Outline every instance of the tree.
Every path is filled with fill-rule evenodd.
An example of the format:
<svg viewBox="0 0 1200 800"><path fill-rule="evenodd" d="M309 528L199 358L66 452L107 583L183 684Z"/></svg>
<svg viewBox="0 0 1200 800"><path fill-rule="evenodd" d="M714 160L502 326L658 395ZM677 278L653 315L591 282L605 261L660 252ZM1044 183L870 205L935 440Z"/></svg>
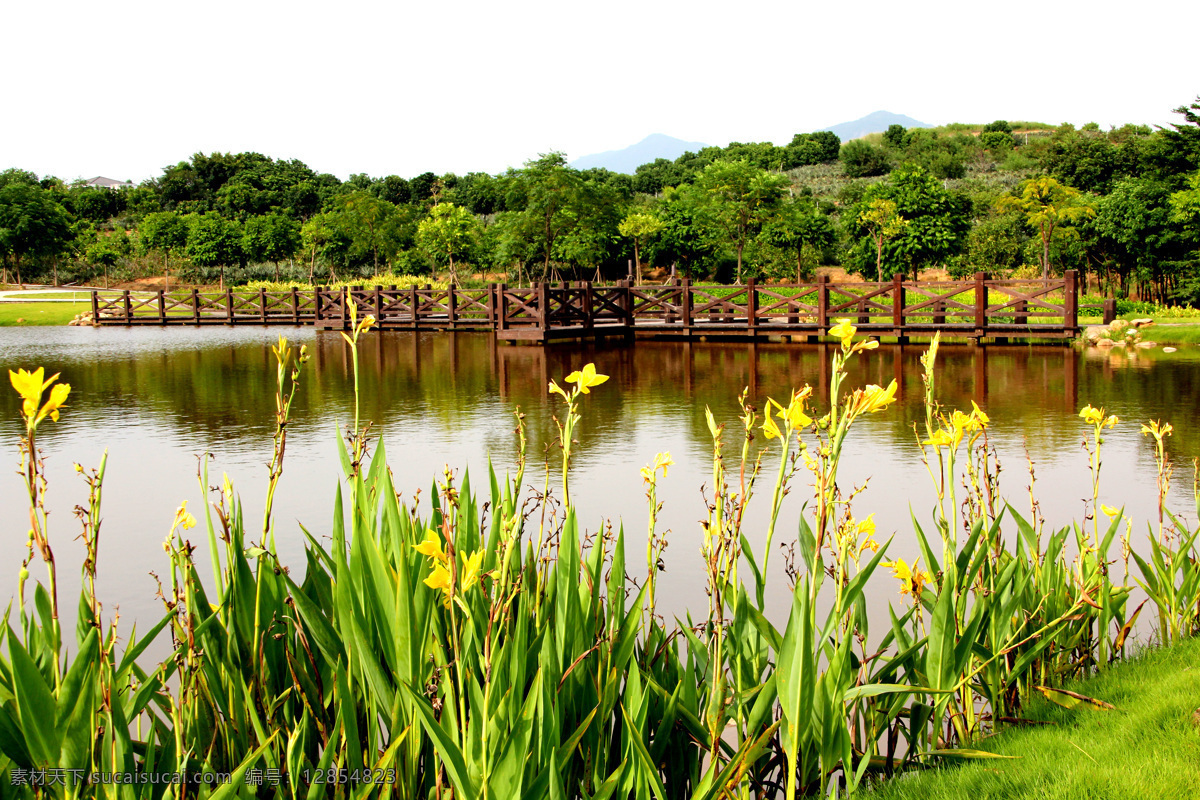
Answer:
<svg viewBox="0 0 1200 800"><path fill-rule="evenodd" d="M781 201L790 184L786 176L757 168L745 160L737 161L717 161L705 167L695 184L707 196L714 217L725 230L736 251L737 261L736 282L741 282L744 249L752 228L765 220Z"/></svg>
<svg viewBox="0 0 1200 800"><path fill-rule="evenodd" d="M186 250L188 256L194 264L203 267L220 267L220 288L225 288L225 267L239 262L242 258L241 233L240 226L213 211L193 218L190 228Z"/></svg>
<svg viewBox="0 0 1200 800"><path fill-rule="evenodd" d="M1039 232L1042 242L1042 254L1041 261L1043 282L1049 278L1049 244L1056 228L1068 228L1082 219L1095 216L1096 208L1083 200L1079 190L1061 184L1048 175L1023 181L1020 185L1020 195L1010 195L1001 198L995 206L1000 210L1018 210L1025 214L1028 225Z"/></svg>
<svg viewBox="0 0 1200 800"><path fill-rule="evenodd" d="M883 243L902 233L907 221L898 213L896 204L893 200L876 197L870 200L859 213L858 221L869 233L876 245L877 282L882 282Z"/></svg>
<svg viewBox="0 0 1200 800"><path fill-rule="evenodd" d="M352 241L354 250L361 254L370 253L376 277L380 271L380 254L387 260L396 250L398 245L400 221L397 208L394 204L378 198L363 190L357 190L348 195L342 202L338 221Z"/></svg>
<svg viewBox="0 0 1200 800"><path fill-rule="evenodd" d="M271 214L248 218L243 228L242 247L246 258L251 261L268 261L273 263L275 268L275 281L279 283L279 262L291 259L300 248L300 225L293 220L281 214Z"/></svg>
<svg viewBox="0 0 1200 800"><path fill-rule="evenodd" d="M36 184L30 184L18 179L11 179L0 190L0 250L11 259L18 284L22 284L21 265L23 259L40 256L54 256L64 251L71 239L71 229L68 215L52 194Z"/></svg>
<svg viewBox="0 0 1200 800"><path fill-rule="evenodd" d="M850 233L859 240L852 255L860 270L866 273L873 263L877 268L877 276L885 280L895 273L911 270L915 274L921 267L943 263L961 249L970 227L970 202L962 195L945 189L940 181L918 166L906 165L892 172L888 180L867 186L858 202L854 205L849 221ZM861 219L876 199L893 202L899 216L906 220L903 229L891 238L885 238L881 247Z"/></svg>
<svg viewBox="0 0 1200 800"><path fill-rule="evenodd" d="M883 134L883 141L890 147L899 150L905 146L906 138L906 131L905 127L897 123L892 123Z"/></svg>
<svg viewBox="0 0 1200 800"><path fill-rule="evenodd" d="M891 169L891 164L886 153L882 148L871 145L865 141L856 139L846 143L841 148L839 156L846 177L856 178L877 176L887 174Z"/></svg>
<svg viewBox="0 0 1200 800"><path fill-rule="evenodd" d="M315 215L301 226L301 240L304 250L310 254L310 284L315 286L315 268L318 254L323 254L328 246L336 240L344 237L336 226L334 214L328 213ZM328 259L331 283L336 283L337 279L332 259Z"/></svg>
<svg viewBox="0 0 1200 800"><path fill-rule="evenodd" d="M550 276L552 259L557 240L578 225L585 215L580 212L586 201L584 180L578 171L568 166L564 154L553 151L525 164L525 168L511 175L506 196L506 206L517 211L517 217L510 221L511 233L524 239L528 244L529 257L543 259L543 276Z"/></svg>
<svg viewBox="0 0 1200 800"><path fill-rule="evenodd" d="M455 263L455 256L461 258L471 250L477 242L481 231L480 223L466 208L449 203L440 203L432 207L428 217L419 223L416 236L417 244L436 265L444 258L448 263L451 284L457 287L459 283Z"/></svg>
<svg viewBox="0 0 1200 800"><path fill-rule="evenodd" d="M804 247L810 247L819 251L832 245L836 238L836 233L830 218L820 210L810 197L801 196L783 204L776 213L764 224L761 236L772 246L795 253L796 283L805 280L804 257Z"/></svg>
<svg viewBox="0 0 1200 800"><path fill-rule="evenodd" d="M147 213L138 227L140 245L144 252L156 251L162 254L164 275L164 284L168 279L171 255L182 254L186 249L189 233L187 220L173 211Z"/></svg>
<svg viewBox="0 0 1200 800"><path fill-rule="evenodd" d="M634 249L634 259L636 271L636 281L639 286L642 282L642 274L640 256L640 244L663 230L664 222L654 214L644 211L635 211L628 213L618 226L618 230L621 235L633 239Z"/></svg>

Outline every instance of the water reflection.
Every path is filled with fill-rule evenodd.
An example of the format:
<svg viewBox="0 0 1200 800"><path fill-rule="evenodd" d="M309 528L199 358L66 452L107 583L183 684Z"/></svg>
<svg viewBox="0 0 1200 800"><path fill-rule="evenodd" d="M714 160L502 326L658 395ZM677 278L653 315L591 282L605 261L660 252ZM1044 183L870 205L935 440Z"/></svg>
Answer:
<svg viewBox="0 0 1200 800"><path fill-rule="evenodd" d="M638 468L666 449L679 464L660 485L660 528L671 528L661 609L670 615L705 606L697 521L705 514L701 490L711 478L705 406L724 421L735 422L737 396L744 386L758 408L806 383L826 402L831 351L823 345L640 342L633 346L533 347L499 346L486 334L388 333L365 336L361 357L364 419L374 419L405 497L427 493L445 463L482 477L489 457L503 472L517 454L513 412L518 407L528 416L530 479L540 486L559 408L546 386L589 360L612 379L585 399L572 484L584 526L593 531L609 520L637 540L644 534L646 501ZM270 451L274 371L270 347L279 329L49 329L0 329L0 369L44 365L75 387L62 420L42 437L50 480L51 526L62 574L75 574L82 555L71 510L86 499L86 485L74 474L73 461L94 466L106 446L110 452L100 564L101 595L127 618L155 613L153 572L165 566L160 545L180 501L201 507L196 454L213 453L213 484L227 471L242 494L251 530L259 523ZM1060 525L1079 518L1090 487L1078 410L1085 402L1106 407L1125 421L1106 437L1102 487L1107 503L1127 506L1140 529L1156 508L1151 449L1137 429L1146 418L1170 419L1177 430L1168 447L1180 466L1172 496L1174 507L1192 515L1190 459L1200 453L1197 415L1200 356L1192 347L1173 353L1081 353L1069 347L998 345L976 348L948 344L940 354L939 395L948 408L968 408L974 398L994 419L990 436L1004 467L1000 486L1017 507L1026 510L1031 458L1047 524ZM897 381L899 402L889 411L863 419L848 441L841 472L845 486L869 483L855 506L860 518L875 510L882 537L895 532L894 555L915 556L909 511L927 521L935 497L914 443L914 425L923 419L920 345L883 346L853 362L847 386ZM327 533L338 470L334 439L353 413L350 351L338 335L296 328L285 333L310 348L313 358L302 379L277 508L277 526L284 563L303 563L299 522L318 536ZM14 466L0 476L0 501L5 509L21 509L24 501L15 469L20 428L15 393L0 390L0 461ZM0 522L0 597L11 596L25 541L23 513L7 513ZM784 511L776 541L791 539L809 483L801 470ZM746 527L759 548L772 476L763 477ZM786 592L781 558L771 558L775 593ZM890 581L881 581L873 596L880 604L893 597ZM551 456L550 486L558 484Z"/></svg>

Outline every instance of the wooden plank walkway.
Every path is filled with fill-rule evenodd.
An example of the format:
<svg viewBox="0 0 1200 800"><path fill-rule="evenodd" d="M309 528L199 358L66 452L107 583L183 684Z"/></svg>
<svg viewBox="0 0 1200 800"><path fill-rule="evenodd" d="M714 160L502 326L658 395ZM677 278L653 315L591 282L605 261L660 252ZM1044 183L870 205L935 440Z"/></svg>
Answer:
<svg viewBox="0 0 1200 800"><path fill-rule="evenodd" d="M791 339L826 336L838 319L849 318L862 333L904 339L938 334L974 340L1063 339L1078 335L1079 287L1075 271L1068 271L1062 279L1047 282L994 280L979 272L969 281L909 282L900 276L883 283L831 283L825 276L811 283L696 286L685 279L661 286L634 286L628 280L609 285L586 282L539 283L527 288L495 283L481 289L373 287L369 288L272 291L190 291L136 295L126 291L92 291L93 320L99 325L311 325L323 329L348 330L351 304L360 316L373 315L381 329L492 331L500 341L549 342L613 337Z"/></svg>

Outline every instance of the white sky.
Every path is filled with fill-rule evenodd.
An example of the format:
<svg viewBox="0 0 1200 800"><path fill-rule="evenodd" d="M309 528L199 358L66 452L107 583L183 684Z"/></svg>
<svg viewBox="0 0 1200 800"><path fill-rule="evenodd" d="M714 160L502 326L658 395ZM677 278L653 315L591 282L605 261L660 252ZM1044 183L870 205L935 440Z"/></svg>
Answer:
<svg viewBox="0 0 1200 800"><path fill-rule="evenodd" d="M1049 123L1166 124L1179 119L1170 111L1200 94L1200 73L1189 39L1200 21L1200 5L1192 0L1146 0L1137 4L1056 0L1014 5L938 0L836 2L620 0L591 4L537 0L430 2L211 0L0 2L0 169L13 166L68 179L98 175L140 181L197 152L254 150L275 158L298 158L319 172L412 176L424 172L499 172L550 150L563 150L572 158L631 145L653 132L722 146L732 140L788 142L791 136L887 109L933 124L1025 119Z"/></svg>

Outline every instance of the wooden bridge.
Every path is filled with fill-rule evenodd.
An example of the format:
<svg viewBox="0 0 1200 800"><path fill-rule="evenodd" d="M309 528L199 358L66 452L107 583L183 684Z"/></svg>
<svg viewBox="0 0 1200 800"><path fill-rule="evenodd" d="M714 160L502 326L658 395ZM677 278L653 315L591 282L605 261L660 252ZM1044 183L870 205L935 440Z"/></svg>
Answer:
<svg viewBox="0 0 1200 800"><path fill-rule="evenodd" d="M983 272L966 281L916 282L897 277L885 283L834 283L822 276L812 283L716 285L694 285L685 279L665 285L636 286L627 281L607 285L584 282L539 283L527 288L493 283L482 289L374 287L276 291L246 290L156 292L150 295L98 290L92 292L92 318L97 325L311 325L325 329L348 330L352 305L360 318L371 314L384 330L474 330L494 332L499 340L543 343L616 337L782 339L805 341L826 335L837 319L849 318L862 333L904 340L936 334L973 340L1062 339L1078 335L1079 289L1075 271L1068 271L1062 279L1050 281L992 280Z"/></svg>

